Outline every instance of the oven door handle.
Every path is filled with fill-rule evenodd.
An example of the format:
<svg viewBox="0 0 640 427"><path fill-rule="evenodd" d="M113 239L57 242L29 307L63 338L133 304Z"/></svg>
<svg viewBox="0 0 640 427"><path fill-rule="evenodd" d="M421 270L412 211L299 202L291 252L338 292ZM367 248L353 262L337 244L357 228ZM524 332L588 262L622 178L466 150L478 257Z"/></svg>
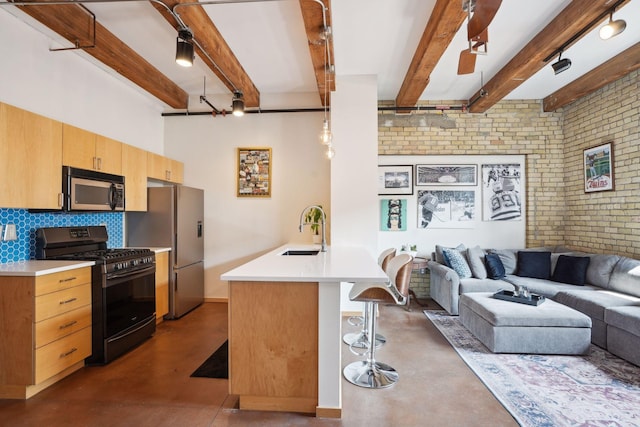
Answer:
<svg viewBox="0 0 640 427"><path fill-rule="evenodd" d="M126 278L137 276L150 272L155 270L155 264L138 270L133 271L129 270L129 271L118 274L119 273L114 273L107 275L107 280Z"/></svg>

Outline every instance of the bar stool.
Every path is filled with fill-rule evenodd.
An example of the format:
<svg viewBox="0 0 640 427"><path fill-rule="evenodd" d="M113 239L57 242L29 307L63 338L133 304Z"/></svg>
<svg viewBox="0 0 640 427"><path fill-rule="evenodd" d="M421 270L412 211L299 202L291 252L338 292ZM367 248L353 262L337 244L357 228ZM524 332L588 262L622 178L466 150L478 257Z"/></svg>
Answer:
<svg viewBox="0 0 640 427"><path fill-rule="evenodd" d="M369 327L369 319L367 315L368 311L368 302L364 302L363 316L353 316L348 319L349 323L355 326L359 326L362 325L362 329L360 332L348 333L343 336L343 342L348 345L357 348L367 349L369 345L369 337L368 333ZM388 248L379 255L378 262L383 271L387 272L388 262L396 255L396 248ZM378 348L385 344L386 338L382 335L376 333L375 337L376 347Z"/></svg>
<svg viewBox="0 0 640 427"><path fill-rule="evenodd" d="M405 305L408 300L408 292L412 269L412 255L402 254L391 259L388 264L388 274L391 279L389 284L362 284L356 283L352 289L349 296L352 301L366 302L368 311L367 316L370 318L368 336L375 336L377 320L375 316L378 303L393 303L399 305ZM399 375L394 368L384 363L375 361L376 345L370 345L366 353L366 360L353 362L344 368L343 373L347 381L358 386L376 389L390 387L398 381ZM360 354L353 350L354 354Z"/></svg>

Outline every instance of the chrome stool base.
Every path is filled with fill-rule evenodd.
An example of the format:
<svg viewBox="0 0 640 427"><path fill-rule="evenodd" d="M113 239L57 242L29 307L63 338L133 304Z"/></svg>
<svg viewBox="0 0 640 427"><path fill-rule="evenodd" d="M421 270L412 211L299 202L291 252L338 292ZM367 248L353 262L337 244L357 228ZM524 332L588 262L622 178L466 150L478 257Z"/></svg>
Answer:
<svg viewBox="0 0 640 427"><path fill-rule="evenodd" d="M362 331L357 333L348 333L343 336L343 342L348 345L355 348L367 349L369 345L369 340L366 334ZM386 338L380 334L376 334L376 348L382 347L386 342Z"/></svg>
<svg viewBox="0 0 640 427"><path fill-rule="evenodd" d="M380 362L356 361L346 366L343 371L345 379L354 385L366 388L377 389L390 387L398 381L399 375L394 368L386 364Z"/></svg>

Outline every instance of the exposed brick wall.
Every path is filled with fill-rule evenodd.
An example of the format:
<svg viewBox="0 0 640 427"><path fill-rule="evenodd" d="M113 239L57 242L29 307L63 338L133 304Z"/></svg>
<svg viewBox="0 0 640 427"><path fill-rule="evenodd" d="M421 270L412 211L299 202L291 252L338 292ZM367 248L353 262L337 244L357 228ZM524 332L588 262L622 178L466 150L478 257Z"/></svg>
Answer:
<svg viewBox="0 0 640 427"><path fill-rule="evenodd" d="M528 247L564 245L575 249L598 252L609 252L636 257L640 255L640 120L639 73L636 71L559 111L550 113L542 112L541 101L502 101L483 114L473 114L451 110L443 112L414 112L414 118L381 111L379 125L379 155L422 155L525 154L526 160L527 196L526 241ZM583 150L610 140L614 142L615 191L585 194L583 190ZM429 273L425 274L413 273L412 288L420 298L429 294ZM442 101L424 105L447 105Z"/></svg>
<svg viewBox="0 0 640 427"><path fill-rule="evenodd" d="M565 148L564 179L566 190L565 244L569 247L590 252L615 253L640 259L640 72L636 71L564 108L564 132ZM583 170L583 150L613 140L615 191L584 193Z"/></svg>

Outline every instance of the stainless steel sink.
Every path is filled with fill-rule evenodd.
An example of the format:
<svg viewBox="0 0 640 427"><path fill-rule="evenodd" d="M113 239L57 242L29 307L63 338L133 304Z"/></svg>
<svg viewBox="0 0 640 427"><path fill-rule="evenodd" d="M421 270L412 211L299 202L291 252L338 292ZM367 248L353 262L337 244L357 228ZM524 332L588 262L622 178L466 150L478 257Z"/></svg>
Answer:
<svg viewBox="0 0 640 427"><path fill-rule="evenodd" d="M286 256L313 256L318 254L320 250L288 250L284 252L279 255Z"/></svg>

